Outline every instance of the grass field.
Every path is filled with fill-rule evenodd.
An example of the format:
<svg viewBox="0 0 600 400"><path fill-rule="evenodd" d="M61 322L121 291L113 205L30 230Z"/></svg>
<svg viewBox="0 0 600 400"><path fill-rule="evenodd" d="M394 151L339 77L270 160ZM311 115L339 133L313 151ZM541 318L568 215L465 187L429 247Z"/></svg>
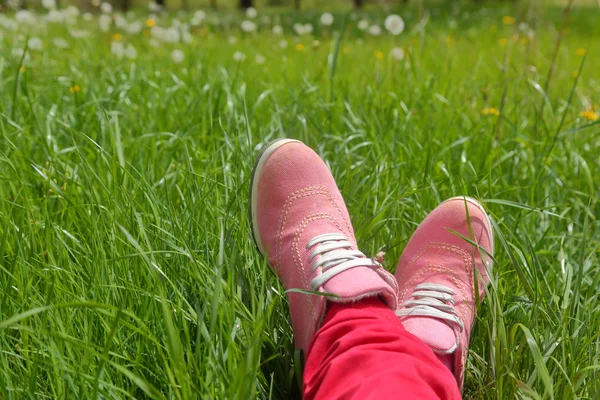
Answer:
<svg viewBox="0 0 600 400"><path fill-rule="evenodd" d="M256 152L268 141L282 136L302 139L326 159L346 200L361 248L366 254L387 251L385 266L393 271L406 242L421 219L444 198L465 194L481 199L494 217L497 247L495 273L472 337L465 388L465 399L600 399L600 304L598 300L600 248L600 120L600 7L573 5L563 30L562 7L531 3L440 3L426 9L422 20L416 3L394 11L403 17L407 28L398 36L390 36L383 27L384 13L374 7L364 14L335 13L333 27L320 26L321 12L259 11L254 32L241 32L242 14L209 14L199 26L185 27L193 13L150 16L140 10L125 19L110 17L106 31L100 30L99 17L62 12L52 24L43 13L0 16L0 398L128 398L285 399L299 396L300 365L295 357L284 290L254 249L247 219L249 176ZM357 28L362 18L382 28L377 37ZM314 25L312 34L297 35L292 26L299 22ZM271 31L276 24L284 28L281 36ZM175 30L149 29L154 25Z"/></svg>

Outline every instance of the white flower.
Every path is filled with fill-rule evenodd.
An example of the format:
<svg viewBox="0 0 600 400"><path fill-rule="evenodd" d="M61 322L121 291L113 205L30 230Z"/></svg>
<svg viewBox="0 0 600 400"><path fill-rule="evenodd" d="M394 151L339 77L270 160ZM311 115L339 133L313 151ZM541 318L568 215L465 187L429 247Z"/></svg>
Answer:
<svg viewBox="0 0 600 400"><path fill-rule="evenodd" d="M189 44L192 43L193 39L193 37L190 32L186 31L182 33L182 42Z"/></svg>
<svg viewBox="0 0 600 400"><path fill-rule="evenodd" d="M132 60L136 58L137 58L137 51L133 45L129 44L125 49L124 52L124 56L129 59Z"/></svg>
<svg viewBox="0 0 600 400"><path fill-rule="evenodd" d="M233 45L234 44L237 42L237 37L236 37L232 35L228 39L229 44Z"/></svg>
<svg viewBox="0 0 600 400"><path fill-rule="evenodd" d="M15 31L18 29L19 25L15 20L5 17L1 14L0 15L0 27L4 28L4 30L9 31Z"/></svg>
<svg viewBox="0 0 600 400"><path fill-rule="evenodd" d="M103 32L107 32L109 30L112 23L112 17L108 15L104 14L99 17L98 21L100 30Z"/></svg>
<svg viewBox="0 0 600 400"><path fill-rule="evenodd" d="M323 13L320 18L320 23L324 26L330 26L333 24L334 20L333 14L325 12L327 13Z"/></svg>
<svg viewBox="0 0 600 400"><path fill-rule="evenodd" d="M57 10L50 10L46 16L46 20L50 23L62 23L64 19L63 14L63 13Z"/></svg>
<svg viewBox="0 0 600 400"><path fill-rule="evenodd" d="M155 48L160 46L160 42L155 38L150 38L149 41L150 46L155 47Z"/></svg>
<svg viewBox="0 0 600 400"><path fill-rule="evenodd" d="M280 48L284 49L288 47L288 41L284 39L281 39L278 44Z"/></svg>
<svg viewBox="0 0 600 400"><path fill-rule="evenodd" d="M94 7L99 7L101 3L101 0L91 0L91 5Z"/></svg>
<svg viewBox="0 0 600 400"><path fill-rule="evenodd" d="M143 23L140 21L136 21L129 24L126 29L127 33L134 35L139 34L143 29Z"/></svg>
<svg viewBox="0 0 600 400"><path fill-rule="evenodd" d="M117 57L118 58L122 58L124 54L124 46L122 42L118 41L112 41L111 44L111 53Z"/></svg>
<svg viewBox="0 0 600 400"><path fill-rule="evenodd" d="M382 30L381 29L378 25L373 25L369 27L368 32L370 35L374 36L378 36L380 35Z"/></svg>
<svg viewBox="0 0 600 400"><path fill-rule="evenodd" d="M124 16L120 14L115 14L114 18L115 24L115 26L119 29L124 30L128 25L128 23Z"/></svg>
<svg viewBox="0 0 600 400"><path fill-rule="evenodd" d="M15 10L17 9L21 6L20 2L21 4L20 0L7 0L7 4L8 8Z"/></svg>
<svg viewBox="0 0 600 400"><path fill-rule="evenodd" d="M403 48L395 47L393 49L392 47L390 54L393 59L399 61L404 59L405 55Z"/></svg>
<svg viewBox="0 0 600 400"><path fill-rule="evenodd" d="M525 22L520 22L518 25L518 30L522 32L527 32L529 28L529 25Z"/></svg>
<svg viewBox="0 0 600 400"><path fill-rule="evenodd" d="M12 56L17 59L21 60L23 57L24 61L30 60L29 59L30 56L29 53L24 54L24 49L20 48L14 48L12 51Z"/></svg>
<svg viewBox="0 0 600 400"><path fill-rule="evenodd" d="M158 13L162 11L162 6L158 4L154 1L150 1L148 5L148 10L152 13Z"/></svg>
<svg viewBox="0 0 600 400"><path fill-rule="evenodd" d="M70 30L69 33L71 37L76 39L80 39L84 38L89 37L90 33L88 31L84 30Z"/></svg>
<svg viewBox="0 0 600 400"><path fill-rule="evenodd" d="M93 20L94 18L93 14L87 12L83 14L83 17L84 21L89 22Z"/></svg>
<svg viewBox="0 0 600 400"><path fill-rule="evenodd" d="M243 20L241 24L241 29L245 32L252 32L256 31L257 26L255 25L257 24L249 20Z"/></svg>
<svg viewBox="0 0 600 400"><path fill-rule="evenodd" d="M367 20L363 19L359 21L357 25L359 30L363 31L367 30L369 26L369 22Z"/></svg>
<svg viewBox="0 0 600 400"><path fill-rule="evenodd" d="M69 43L65 39L61 38L57 38L53 39L53 45L58 48L63 49L65 49L69 47Z"/></svg>
<svg viewBox="0 0 600 400"><path fill-rule="evenodd" d="M105 14L109 14L113 12L113 8L111 4L106 2L102 2L104 3L101 3L100 8L101 12Z"/></svg>
<svg viewBox="0 0 600 400"><path fill-rule="evenodd" d="M173 62L176 63L180 63L184 60L185 56L183 52L184 51L178 50L180 49L176 49L172 51L171 56Z"/></svg>
<svg viewBox="0 0 600 400"><path fill-rule="evenodd" d="M52 10L56 8L56 1L54 0L42 0L42 5L45 9Z"/></svg>
<svg viewBox="0 0 600 400"><path fill-rule="evenodd" d="M197 26L202 24L206 17L206 13L202 10L197 10L199 11L196 11L190 21L190 24L193 26Z"/></svg>
<svg viewBox="0 0 600 400"><path fill-rule="evenodd" d="M179 29L175 27L170 27L164 31L163 41L167 43L174 43L179 42L181 36L180 33Z"/></svg>
<svg viewBox="0 0 600 400"><path fill-rule="evenodd" d="M240 62L244 61L246 57L245 54L239 51L237 51L233 54L233 57L234 61L239 62Z"/></svg>
<svg viewBox="0 0 600 400"><path fill-rule="evenodd" d="M272 33L275 35L282 35L283 33L283 28L279 25L274 25L272 29Z"/></svg>
<svg viewBox="0 0 600 400"><path fill-rule="evenodd" d="M34 14L27 10L18 10L15 14L15 20L19 23L25 25L33 25L37 24L37 20Z"/></svg>
<svg viewBox="0 0 600 400"><path fill-rule="evenodd" d="M255 57L255 63L261 65L265 63L266 59L263 55L259 54L258 53Z"/></svg>
<svg viewBox="0 0 600 400"><path fill-rule="evenodd" d="M304 25L299 23L295 23L293 26L293 30L295 31L297 35L303 35L304 33Z"/></svg>
<svg viewBox="0 0 600 400"><path fill-rule="evenodd" d="M41 39L37 37L31 37L28 41L28 48L33 51L39 51L43 49L43 43Z"/></svg>
<svg viewBox="0 0 600 400"><path fill-rule="evenodd" d="M404 30L405 26L403 19L399 16L394 14L390 14L385 20L384 25L386 29L389 33L393 35L397 35L401 34Z"/></svg>
<svg viewBox="0 0 600 400"><path fill-rule="evenodd" d="M308 23L304 25L304 33L307 34L312 34L314 29L312 24Z"/></svg>
<svg viewBox="0 0 600 400"><path fill-rule="evenodd" d="M257 14L257 10L253 7L250 7L246 9L245 13L247 18L253 19L256 18Z"/></svg>

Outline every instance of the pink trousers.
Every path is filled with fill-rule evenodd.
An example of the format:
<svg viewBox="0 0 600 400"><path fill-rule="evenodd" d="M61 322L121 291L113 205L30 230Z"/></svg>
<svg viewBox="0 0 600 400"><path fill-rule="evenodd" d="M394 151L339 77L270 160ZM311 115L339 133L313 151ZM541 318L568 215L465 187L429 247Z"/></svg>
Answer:
<svg viewBox="0 0 600 400"><path fill-rule="evenodd" d="M368 299L355 304L330 303L323 325L315 335L310 346L304 372L303 399L352 399L361 400L408 399L413 400L428 399L462 399L454 375L441 363L430 349L416 337L406 331L394 313L378 299Z"/></svg>

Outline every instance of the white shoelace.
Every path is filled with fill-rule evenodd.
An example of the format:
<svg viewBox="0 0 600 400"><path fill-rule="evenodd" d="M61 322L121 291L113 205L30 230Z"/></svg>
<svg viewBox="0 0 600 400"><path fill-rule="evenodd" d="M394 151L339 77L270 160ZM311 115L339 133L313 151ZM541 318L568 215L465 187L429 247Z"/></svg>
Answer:
<svg viewBox="0 0 600 400"><path fill-rule="evenodd" d="M430 317L440 319L446 321L459 327L461 332L465 329L463 323L459 318L456 310L454 307L455 302L453 297L455 294L454 290L444 285L438 284L425 283L416 286L413 292L396 313L399 317L414 316Z"/></svg>
<svg viewBox="0 0 600 400"><path fill-rule="evenodd" d="M312 271L315 272L320 266L322 269L322 274L312 279L311 284L313 290L316 290L328 281L339 274L349 269L361 266L372 267L381 267L381 264L374 260L366 257L361 251L351 249L355 246L344 235L337 233L329 233L316 236L309 241L306 246L307 249L315 247L310 255L309 260L312 264ZM317 259L317 255L322 257Z"/></svg>

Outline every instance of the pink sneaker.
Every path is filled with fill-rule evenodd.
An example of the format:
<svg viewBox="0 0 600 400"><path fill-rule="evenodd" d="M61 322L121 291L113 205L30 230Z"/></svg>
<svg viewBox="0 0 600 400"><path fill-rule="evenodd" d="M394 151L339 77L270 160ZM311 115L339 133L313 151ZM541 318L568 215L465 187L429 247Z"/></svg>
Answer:
<svg viewBox="0 0 600 400"><path fill-rule="evenodd" d="M396 313L406 329L426 343L454 373L461 391L464 379L464 372L470 335L476 311L476 294L474 290L476 279L478 283L477 293L480 299L484 296L492 265L490 257L494 252L493 234L489 218L480 203L469 197L455 197L441 203L419 226L404 250L395 275L401 290L399 298L399 308ZM450 231L455 232L478 244L478 248Z"/></svg>
<svg viewBox="0 0 600 400"><path fill-rule="evenodd" d="M286 290L297 289L319 293L288 292L290 311L296 346L306 354L311 340L321 323L327 306L326 300L343 303L355 302L364 298L379 296L392 310L396 310L398 289L395 278L376 261L368 258L358 250L347 210L344 201L328 168L316 153L299 140L282 139L271 143L263 149L255 165L250 190L250 218L255 242L260 253L268 256L269 265L281 280ZM333 295L324 296L318 293Z"/></svg>

